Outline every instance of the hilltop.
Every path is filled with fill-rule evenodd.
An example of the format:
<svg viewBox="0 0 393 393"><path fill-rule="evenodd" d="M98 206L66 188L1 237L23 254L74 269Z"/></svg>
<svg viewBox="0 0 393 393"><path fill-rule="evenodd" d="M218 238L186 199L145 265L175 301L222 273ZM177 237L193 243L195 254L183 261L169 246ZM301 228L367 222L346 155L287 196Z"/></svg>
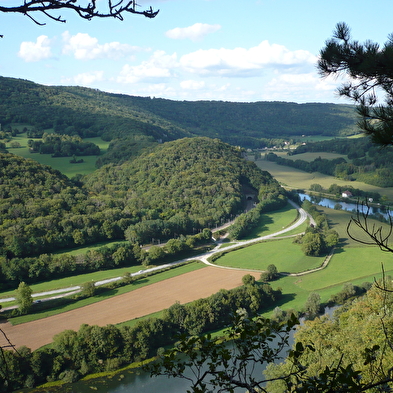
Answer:
<svg viewBox="0 0 393 393"><path fill-rule="evenodd" d="M185 137L205 136L219 139L230 144L250 148L260 148L275 142L271 140L306 135L342 136L356 133L356 117L354 107L349 105L314 103L299 104L284 102L263 102L245 103L214 101L176 101L158 98L142 97L108 93L83 87L45 86L25 80L0 77L0 122L3 130L14 124L27 124L38 130L70 135L78 135L83 138L99 136L108 141L133 139L133 141L148 138L149 143L163 142ZM115 142L110 149L117 148Z"/></svg>
<svg viewBox="0 0 393 393"><path fill-rule="evenodd" d="M42 272L43 260L37 262L30 259L42 254L100 242L126 239L146 243L152 238L166 240L180 234L192 234L217 224L243 211L246 197L245 190L253 189L256 195L265 185L270 187L271 193L280 187L269 173L259 170L255 164L244 159L242 150L231 146L220 141L202 137L181 139L157 145L155 149L121 165L108 164L90 175L75 181L70 180L59 172L32 160L5 153L0 153L0 176L2 180L0 186L0 253L0 283L30 279L54 273L58 266L49 271ZM263 195L269 193L264 189Z"/></svg>

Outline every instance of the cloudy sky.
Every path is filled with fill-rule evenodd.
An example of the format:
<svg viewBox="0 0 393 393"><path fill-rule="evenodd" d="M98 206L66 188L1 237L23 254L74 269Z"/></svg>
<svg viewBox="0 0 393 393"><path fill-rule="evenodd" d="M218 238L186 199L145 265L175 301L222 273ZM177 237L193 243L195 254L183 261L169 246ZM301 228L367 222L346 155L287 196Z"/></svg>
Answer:
<svg viewBox="0 0 393 393"><path fill-rule="evenodd" d="M369 39L383 44L392 31L393 4L391 0L379 0L374 7L369 0L251 0L245 1L223 0L138 0L141 9L161 9L155 20L133 15L126 15L123 21L105 19L86 21L69 12L52 13L67 19L67 23L54 22L43 15L35 15L36 20L47 25L39 26L26 16L0 12L0 75L24 79L47 85L79 85L111 92L142 96L152 96L178 100L217 100L250 102L257 101L330 102L349 103L336 95L335 90L340 81L320 78L315 67L319 51L334 29L336 23L344 21L352 28L353 37L362 42ZM24 0L0 0L0 6L14 6ZM96 0L103 8L107 0Z"/></svg>

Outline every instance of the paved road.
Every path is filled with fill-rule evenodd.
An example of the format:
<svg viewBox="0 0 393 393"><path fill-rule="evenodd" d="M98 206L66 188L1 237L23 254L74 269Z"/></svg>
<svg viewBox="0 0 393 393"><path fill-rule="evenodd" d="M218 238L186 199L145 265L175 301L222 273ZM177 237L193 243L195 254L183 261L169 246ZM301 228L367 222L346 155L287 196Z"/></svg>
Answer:
<svg viewBox="0 0 393 393"><path fill-rule="evenodd" d="M280 236L300 226L308 219L310 219L310 223L315 225L315 223L311 217L305 211L292 201L288 200L289 203L299 211L299 218L291 225L277 232L268 235L245 241L237 241L232 245L226 247L225 250L226 251L239 247L239 245L248 245ZM138 271L138 272L131 274L133 277L163 269L184 263L193 260L198 260L210 266L221 267L219 265L213 264L208 261L208 258L215 254L224 251L222 250L219 243L213 250L198 256L187 258L163 265ZM79 292L82 289L78 286L65 288L51 291L36 293L32 295L33 298L46 296L50 297L39 301L43 301L66 296ZM122 277L117 277L106 280L98 281L94 285L99 286L122 279ZM5 304L3 303L14 301L15 297L10 297L8 298L0 299L0 304ZM2 310L7 310L18 307L16 306L5 308ZM234 268L222 267L227 269L236 269Z"/></svg>

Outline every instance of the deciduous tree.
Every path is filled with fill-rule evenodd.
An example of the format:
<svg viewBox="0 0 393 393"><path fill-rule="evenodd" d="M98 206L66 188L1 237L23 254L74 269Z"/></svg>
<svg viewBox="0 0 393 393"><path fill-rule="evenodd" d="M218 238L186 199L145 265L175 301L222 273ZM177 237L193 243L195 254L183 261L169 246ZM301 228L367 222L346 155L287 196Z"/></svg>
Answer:
<svg viewBox="0 0 393 393"><path fill-rule="evenodd" d="M21 282L18 287L15 294L16 299L18 303L18 308L21 314L25 314L29 312L33 303L32 292L33 292L31 288L24 282Z"/></svg>

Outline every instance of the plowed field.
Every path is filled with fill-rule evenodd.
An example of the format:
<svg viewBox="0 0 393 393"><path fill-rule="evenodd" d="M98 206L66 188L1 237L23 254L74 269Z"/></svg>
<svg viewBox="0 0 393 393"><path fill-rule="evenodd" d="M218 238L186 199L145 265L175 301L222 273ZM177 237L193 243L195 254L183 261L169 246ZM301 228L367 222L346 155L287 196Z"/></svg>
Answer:
<svg viewBox="0 0 393 393"><path fill-rule="evenodd" d="M231 289L242 285L242 277L249 272L238 270L233 270L211 267L205 268L147 286L128 293L110 298L94 304L50 317L19 325L13 326L9 323L0 323L0 328L4 331L11 342L18 347L25 345L33 350L51 342L53 336L67 329L78 330L81 324L97 325L104 326L108 324L116 324L140 317L168 308L177 301L183 304L212 295L222 289ZM6 344L4 337L0 337L0 345ZM252 273L258 279L259 273Z"/></svg>

